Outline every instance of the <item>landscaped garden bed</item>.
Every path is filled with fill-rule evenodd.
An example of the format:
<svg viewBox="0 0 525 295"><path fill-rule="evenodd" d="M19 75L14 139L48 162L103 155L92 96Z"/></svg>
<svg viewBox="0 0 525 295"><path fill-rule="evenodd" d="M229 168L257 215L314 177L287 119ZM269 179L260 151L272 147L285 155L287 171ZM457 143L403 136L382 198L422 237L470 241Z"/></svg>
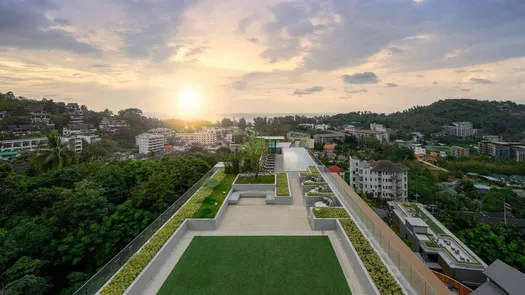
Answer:
<svg viewBox="0 0 525 295"><path fill-rule="evenodd" d="M317 167L315 166L308 166L308 170L309 169L311 173L316 174L320 174L320 173Z"/></svg>
<svg viewBox="0 0 525 295"><path fill-rule="evenodd" d="M100 295L118 295L123 294L128 287L132 284L135 279L185 220L192 217L199 211L204 215L210 216L215 215L222 202L220 204L217 194L214 194L215 188L220 186L225 187L233 182L235 175L229 175L224 173L224 169L219 169L210 179L206 180L199 190L188 200L158 232L154 234L148 242L143 246L139 252L135 253L101 291ZM206 209L200 210L204 201L208 196L217 200L217 209L210 210ZM208 208L207 203L203 208Z"/></svg>
<svg viewBox="0 0 525 295"><path fill-rule="evenodd" d="M312 211L315 217L318 218L350 218L347 211L342 207L323 207L319 208L313 208Z"/></svg>
<svg viewBox="0 0 525 295"><path fill-rule="evenodd" d="M273 174L269 175L267 174L263 174L265 175L258 175L256 178L255 175L251 175L247 176L239 175L235 184L274 184L275 182L275 177Z"/></svg>
<svg viewBox="0 0 525 295"><path fill-rule="evenodd" d="M345 277L330 241L327 236L275 236L217 237L195 236L192 241L160 289L157 295L199 294L351 294Z"/></svg>
<svg viewBox="0 0 525 295"><path fill-rule="evenodd" d="M277 176L277 182L276 195L279 196L290 196L290 194L288 182L288 178L286 173L279 173Z"/></svg>
<svg viewBox="0 0 525 295"><path fill-rule="evenodd" d="M380 294L397 295L405 294L397 282L374 249L356 225L351 219L339 219L340 222L346 234L350 240L358 255L379 292Z"/></svg>
<svg viewBox="0 0 525 295"><path fill-rule="evenodd" d="M328 183L324 181L317 182L315 181L306 181L301 184L306 185L327 185Z"/></svg>
<svg viewBox="0 0 525 295"><path fill-rule="evenodd" d="M332 192L314 192L310 191L306 193L306 196L333 196L336 195Z"/></svg>

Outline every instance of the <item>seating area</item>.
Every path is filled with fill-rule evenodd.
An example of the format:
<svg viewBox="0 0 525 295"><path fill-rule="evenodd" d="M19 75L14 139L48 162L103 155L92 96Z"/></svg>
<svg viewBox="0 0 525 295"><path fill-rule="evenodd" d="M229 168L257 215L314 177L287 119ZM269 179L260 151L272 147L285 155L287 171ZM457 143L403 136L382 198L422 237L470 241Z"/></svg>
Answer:
<svg viewBox="0 0 525 295"><path fill-rule="evenodd" d="M228 204L238 204L241 197L261 198L265 198L266 205L267 204L274 204L275 202L275 192L273 191L234 191L229 195L228 200Z"/></svg>
<svg viewBox="0 0 525 295"><path fill-rule="evenodd" d="M272 153L268 154L264 154L262 158L262 161L263 171L274 171L275 167L276 155Z"/></svg>
<svg viewBox="0 0 525 295"><path fill-rule="evenodd" d="M314 206L319 208L324 207L330 207L331 205L335 203L333 198L327 197L322 197L324 198L320 201L314 203Z"/></svg>

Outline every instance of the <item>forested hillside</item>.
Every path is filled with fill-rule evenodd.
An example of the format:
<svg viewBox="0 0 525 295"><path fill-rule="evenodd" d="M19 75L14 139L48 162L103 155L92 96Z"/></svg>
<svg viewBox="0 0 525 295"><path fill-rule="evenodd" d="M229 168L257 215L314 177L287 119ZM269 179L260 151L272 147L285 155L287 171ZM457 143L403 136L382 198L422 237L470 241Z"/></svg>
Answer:
<svg viewBox="0 0 525 295"><path fill-rule="evenodd" d="M217 160L213 155L198 153L166 158L159 161L129 161L105 163L94 161L69 166L52 172L42 173L31 167L22 172L13 172L11 165L0 163L0 258L0 293L16 295L29 294L71 294L136 236L161 213L207 172Z"/></svg>
<svg viewBox="0 0 525 295"><path fill-rule="evenodd" d="M400 130L408 132L415 131L430 133L441 131L441 126L450 124L455 121L468 121L472 122L475 128L484 129L486 134L495 134L502 135L506 138L512 138L521 137L523 131L525 131L525 105L515 103L508 101L504 102L496 101L483 101L471 99L450 99L438 101L428 106L417 106L403 111L390 114L381 114L369 112L355 112L344 114L339 114L328 118L324 122L337 126L342 126L348 124L356 124L367 129L370 123L381 123L395 130Z"/></svg>

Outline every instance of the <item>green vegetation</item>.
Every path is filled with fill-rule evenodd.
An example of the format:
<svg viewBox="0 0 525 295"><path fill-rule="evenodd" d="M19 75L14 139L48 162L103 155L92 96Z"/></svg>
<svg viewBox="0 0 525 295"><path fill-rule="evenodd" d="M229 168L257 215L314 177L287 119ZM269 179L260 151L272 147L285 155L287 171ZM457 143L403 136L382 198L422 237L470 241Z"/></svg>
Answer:
<svg viewBox="0 0 525 295"><path fill-rule="evenodd" d="M316 218L350 218L347 211L342 207L323 207L321 208L313 208L312 212Z"/></svg>
<svg viewBox="0 0 525 295"><path fill-rule="evenodd" d="M445 234L441 227L438 226L431 218L427 216L425 212L424 212L418 207L417 206L417 210L421 219L423 219L427 224L430 229L436 234Z"/></svg>
<svg viewBox="0 0 525 295"><path fill-rule="evenodd" d="M427 241L425 242L426 246L435 248L439 247L435 242L431 241Z"/></svg>
<svg viewBox="0 0 525 295"><path fill-rule="evenodd" d="M289 196L291 195L289 191L288 184L288 178L286 173L279 173L277 176L277 186L276 190L277 192L277 196Z"/></svg>
<svg viewBox="0 0 525 295"><path fill-rule="evenodd" d="M320 176L320 173L303 172L300 172L300 176L303 177L308 177L313 176L311 177L316 177Z"/></svg>
<svg viewBox="0 0 525 295"><path fill-rule="evenodd" d="M336 195L332 192L307 192L306 195L309 196L333 196Z"/></svg>
<svg viewBox="0 0 525 295"><path fill-rule="evenodd" d="M509 176L514 174L519 175L525 175L525 166L523 163L512 160L497 159L497 158L487 156L473 156L454 159L448 158L440 161L439 165L449 170L456 172L460 172L464 174L472 172L484 175L495 174L503 174Z"/></svg>
<svg viewBox="0 0 525 295"><path fill-rule="evenodd" d="M275 176L273 175L260 175L256 177L254 176L245 176L239 175L238 180L237 178L236 184L274 184L275 182Z"/></svg>
<svg viewBox="0 0 525 295"><path fill-rule="evenodd" d="M60 169L73 163L75 159L74 151L69 148L69 142L63 142L61 138L55 129L47 136L47 142L46 147L39 147L38 154L35 159L36 165L43 171L49 171L53 170Z"/></svg>
<svg viewBox="0 0 525 295"><path fill-rule="evenodd" d="M318 174L320 173L317 167L315 166L308 166L308 168L312 174Z"/></svg>
<svg viewBox="0 0 525 295"><path fill-rule="evenodd" d="M207 180L205 184L193 195L191 199L184 204L162 228L144 245L140 251L134 254L104 288L100 294L103 295L110 295L123 294L124 292L154 256L185 220L192 217L198 211L206 197L211 195L218 184L225 179L226 175L222 169L215 173L213 177Z"/></svg>
<svg viewBox="0 0 525 295"><path fill-rule="evenodd" d="M236 176L235 174L226 174L222 180L218 185L214 187L212 192L203 200L201 206L198 210L191 218L215 218L217 213L224 201L227 195L231 189L233 181L235 180Z"/></svg>
<svg viewBox="0 0 525 295"><path fill-rule="evenodd" d="M319 182L313 181L306 181L302 183L305 185L327 185L328 183L324 181Z"/></svg>
<svg viewBox="0 0 525 295"><path fill-rule="evenodd" d="M389 271L373 248L363 235L359 229L351 219L339 219L340 222L353 245L370 276L378 289L380 294L404 294L401 288Z"/></svg>
<svg viewBox="0 0 525 295"><path fill-rule="evenodd" d="M304 237L297 236L287 237L277 236L255 237L211 237L197 236L192 241L159 291L158 295L196 294L350 294L350 290L330 242L327 237Z"/></svg>

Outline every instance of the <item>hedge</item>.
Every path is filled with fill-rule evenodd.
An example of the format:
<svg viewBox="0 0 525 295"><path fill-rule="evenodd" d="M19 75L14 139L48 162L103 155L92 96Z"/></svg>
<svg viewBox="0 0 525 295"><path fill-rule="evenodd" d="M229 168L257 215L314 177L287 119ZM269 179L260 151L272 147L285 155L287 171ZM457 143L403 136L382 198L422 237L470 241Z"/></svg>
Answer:
<svg viewBox="0 0 525 295"><path fill-rule="evenodd" d="M317 167L315 166L308 166L308 168L310 171L311 172L314 174L318 174L320 173Z"/></svg>
<svg viewBox="0 0 525 295"><path fill-rule="evenodd" d="M323 207L319 208L313 208L313 213L316 218L350 218L347 211L344 208L340 207Z"/></svg>
<svg viewBox="0 0 525 295"><path fill-rule="evenodd" d="M199 209L203 200L212 193L214 187L218 185L225 177L224 169L220 168L210 179L206 180L202 186L173 216L142 248L139 252L135 253L124 265L120 270L103 289L100 293L102 295L119 295L123 294L145 267L185 220L192 217Z"/></svg>
<svg viewBox="0 0 525 295"><path fill-rule="evenodd" d="M311 181L307 181L303 182L303 185L327 185L328 183L323 181L319 182Z"/></svg>
<svg viewBox="0 0 525 295"><path fill-rule="evenodd" d="M338 219L357 252L360 258L378 290L380 294L397 295L405 294L402 289L382 261L374 249L363 235L359 229L351 219Z"/></svg>
<svg viewBox="0 0 525 295"><path fill-rule="evenodd" d="M290 193L288 187L288 181L287 174L285 173L279 173L277 176L277 189L276 187L277 192L277 196L290 196Z"/></svg>
<svg viewBox="0 0 525 295"><path fill-rule="evenodd" d="M311 191L306 193L307 196L333 196L336 195L332 192L311 192Z"/></svg>

